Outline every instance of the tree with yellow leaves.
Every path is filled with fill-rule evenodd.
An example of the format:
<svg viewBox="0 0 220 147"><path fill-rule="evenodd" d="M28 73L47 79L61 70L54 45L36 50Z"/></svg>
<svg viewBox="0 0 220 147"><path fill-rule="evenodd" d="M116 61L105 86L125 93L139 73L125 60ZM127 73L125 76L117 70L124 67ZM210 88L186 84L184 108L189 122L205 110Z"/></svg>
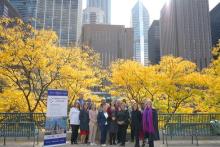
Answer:
<svg viewBox="0 0 220 147"><path fill-rule="evenodd" d="M163 57L159 65L156 65L145 67L138 63L134 61L119 61L113 64L111 68L111 79L112 85L111 89L113 94L133 100L140 104L141 103L148 98L152 99L156 107L162 112L172 113L179 112L190 112L199 111L197 105L192 101L194 98L201 99L204 95L204 93L208 90L208 86L209 78L205 75L203 75L199 72L198 72L195 64L189 61L185 60L181 58L177 58L170 56L166 56L168 57Z"/></svg>
<svg viewBox="0 0 220 147"><path fill-rule="evenodd" d="M220 56L218 59L213 61L208 68L204 69L203 73L210 79L209 82L209 90L207 94L206 92L206 98L208 98L203 100L206 102L207 109L212 110L214 112L219 112L220 110Z"/></svg>
<svg viewBox="0 0 220 147"><path fill-rule="evenodd" d="M216 59L217 61L218 57L220 57L220 39L219 42L212 50L212 54L215 61Z"/></svg>
<svg viewBox="0 0 220 147"><path fill-rule="evenodd" d="M76 95L73 90L85 90L89 91L89 87L91 83L98 84L97 70L98 66L92 67L91 60L98 62L96 58L97 54L87 51L76 48L62 48L57 46L57 36L53 31L35 30L29 25L24 23L18 19L1 18L0 21L0 76L3 80L5 84L2 89L1 98L7 100L1 105L8 106L5 111L24 111L28 112L45 111L45 102L47 90L51 88L64 89L68 89L71 97L70 103L72 103L73 99L72 95ZM14 103L19 104L15 107L11 107ZM21 105L23 109L21 110Z"/></svg>

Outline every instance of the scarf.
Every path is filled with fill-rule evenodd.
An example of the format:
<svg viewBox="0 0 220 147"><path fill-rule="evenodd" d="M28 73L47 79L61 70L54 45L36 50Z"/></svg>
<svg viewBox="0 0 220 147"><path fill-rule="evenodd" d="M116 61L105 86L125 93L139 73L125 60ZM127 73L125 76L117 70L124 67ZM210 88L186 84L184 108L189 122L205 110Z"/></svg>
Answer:
<svg viewBox="0 0 220 147"><path fill-rule="evenodd" d="M153 113L152 108L146 108L143 113L143 129L144 133L154 133L153 118Z"/></svg>

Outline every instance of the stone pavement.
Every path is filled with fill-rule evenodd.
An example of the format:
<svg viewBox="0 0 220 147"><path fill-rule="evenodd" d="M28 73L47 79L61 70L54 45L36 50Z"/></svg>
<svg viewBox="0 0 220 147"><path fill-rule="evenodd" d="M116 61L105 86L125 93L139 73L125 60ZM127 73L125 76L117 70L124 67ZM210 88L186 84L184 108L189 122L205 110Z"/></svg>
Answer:
<svg viewBox="0 0 220 147"><path fill-rule="evenodd" d="M13 139L9 139L6 143L6 146L3 146L3 141L4 140L0 139L0 147L31 147L33 146L33 142L29 141L19 140L18 138L15 142ZM196 144L194 145L191 144L191 140L190 139L186 139L178 140L175 139L171 141L170 140L168 141L169 145L169 147L197 147ZM212 140L199 140L199 147L220 147L220 138L218 137L219 138L215 138ZM62 147L87 147L90 145L70 145L68 142L67 145L63 145ZM155 147L166 147L166 145L164 145L163 146L162 141L159 141L155 142ZM134 147L134 144L132 143L127 142L126 145L126 147ZM35 145L35 147L42 147L43 143L41 142L40 141L39 145ZM117 147L117 145L115 146L111 146L107 145L107 147ZM98 146L100 147L100 145L96 145ZM148 147L147 145L144 147Z"/></svg>

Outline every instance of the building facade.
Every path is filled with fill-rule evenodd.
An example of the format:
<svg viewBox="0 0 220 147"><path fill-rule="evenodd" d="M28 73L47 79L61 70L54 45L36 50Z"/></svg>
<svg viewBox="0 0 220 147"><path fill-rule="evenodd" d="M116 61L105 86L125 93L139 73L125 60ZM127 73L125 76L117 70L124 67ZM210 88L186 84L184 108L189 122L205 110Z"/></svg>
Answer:
<svg viewBox="0 0 220 147"><path fill-rule="evenodd" d="M18 0L20 1L14 0L10 0L13 6L19 11L23 18L25 22L31 22L33 26L37 29L51 29L57 33L59 40L58 39L60 47L61 46L65 46L76 45L80 40L81 31L82 23L82 0Z"/></svg>
<svg viewBox="0 0 220 147"><path fill-rule="evenodd" d="M133 39L134 45L134 60L135 60L143 64L144 65L149 65L148 50L148 38L149 20L149 14L145 6L143 5L142 0L138 0L138 1L135 5L132 10L132 26L134 30L134 41Z"/></svg>
<svg viewBox="0 0 220 147"><path fill-rule="evenodd" d="M171 0L165 4L161 11L160 24L160 34L161 56L169 55L173 55L178 57L182 57L193 62L197 64L200 69L206 67L210 63L211 57L211 29L210 24L209 5L208 0Z"/></svg>
<svg viewBox="0 0 220 147"><path fill-rule="evenodd" d="M82 43L92 48L100 54L101 60L102 65L104 68L109 66L110 65L112 61L114 61L118 59L132 59L133 57L133 41L132 43L133 37L133 29L129 28L125 28L124 26L120 25L113 25L93 24L86 24L83 26L82 35Z"/></svg>
<svg viewBox="0 0 220 147"><path fill-rule="evenodd" d="M103 12L104 10L104 24L111 24L111 0L87 0L87 8L91 8L90 7L94 8L98 8L102 10Z"/></svg>
<svg viewBox="0 0 220 147"><path fill-rule="evenodd" d="M8 0L1 0L0 3L0 17L8 17L12 18L16 17L20 18L21 17L17 10L12 6Z"/></svg>
<svg viewBox="0 0 220 147"><path fill-rule="evenodd" d="M100 10L102 9L91 7L86 8L83 12L83 24L104 24L105 16L104 18L105 14L104 16L104 11Z"/></svg>
<svg viewBox="0 0 220 147"><path fill-rule="evenodd" d="M149 56L149 60L150 64L158 64L160 61L160 29L159 20L154 20L152 24L149 29L148 34L148 46Z"/></svg>
<svg viewBox="0 0 220 147"><path fill-rule="evenodd" d="M211 22L211 26L212 42L212 46L216 46L217 42L218 43L220 39L220 2L212 11L211 9L210 16Z"/></svg>

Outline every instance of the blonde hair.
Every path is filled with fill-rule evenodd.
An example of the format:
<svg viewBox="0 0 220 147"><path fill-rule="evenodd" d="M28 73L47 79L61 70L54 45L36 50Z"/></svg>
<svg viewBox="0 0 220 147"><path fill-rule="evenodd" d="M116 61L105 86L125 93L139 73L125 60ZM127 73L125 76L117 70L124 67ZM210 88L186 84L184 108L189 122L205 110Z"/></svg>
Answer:
<svg viewBox="0 0 220 147"><path fill-rule="evenodd" d="M152 100L148 98L145 102L145 106L148 104L152 105L151 106L151 108L153 108L153 104Z"/></svg>

